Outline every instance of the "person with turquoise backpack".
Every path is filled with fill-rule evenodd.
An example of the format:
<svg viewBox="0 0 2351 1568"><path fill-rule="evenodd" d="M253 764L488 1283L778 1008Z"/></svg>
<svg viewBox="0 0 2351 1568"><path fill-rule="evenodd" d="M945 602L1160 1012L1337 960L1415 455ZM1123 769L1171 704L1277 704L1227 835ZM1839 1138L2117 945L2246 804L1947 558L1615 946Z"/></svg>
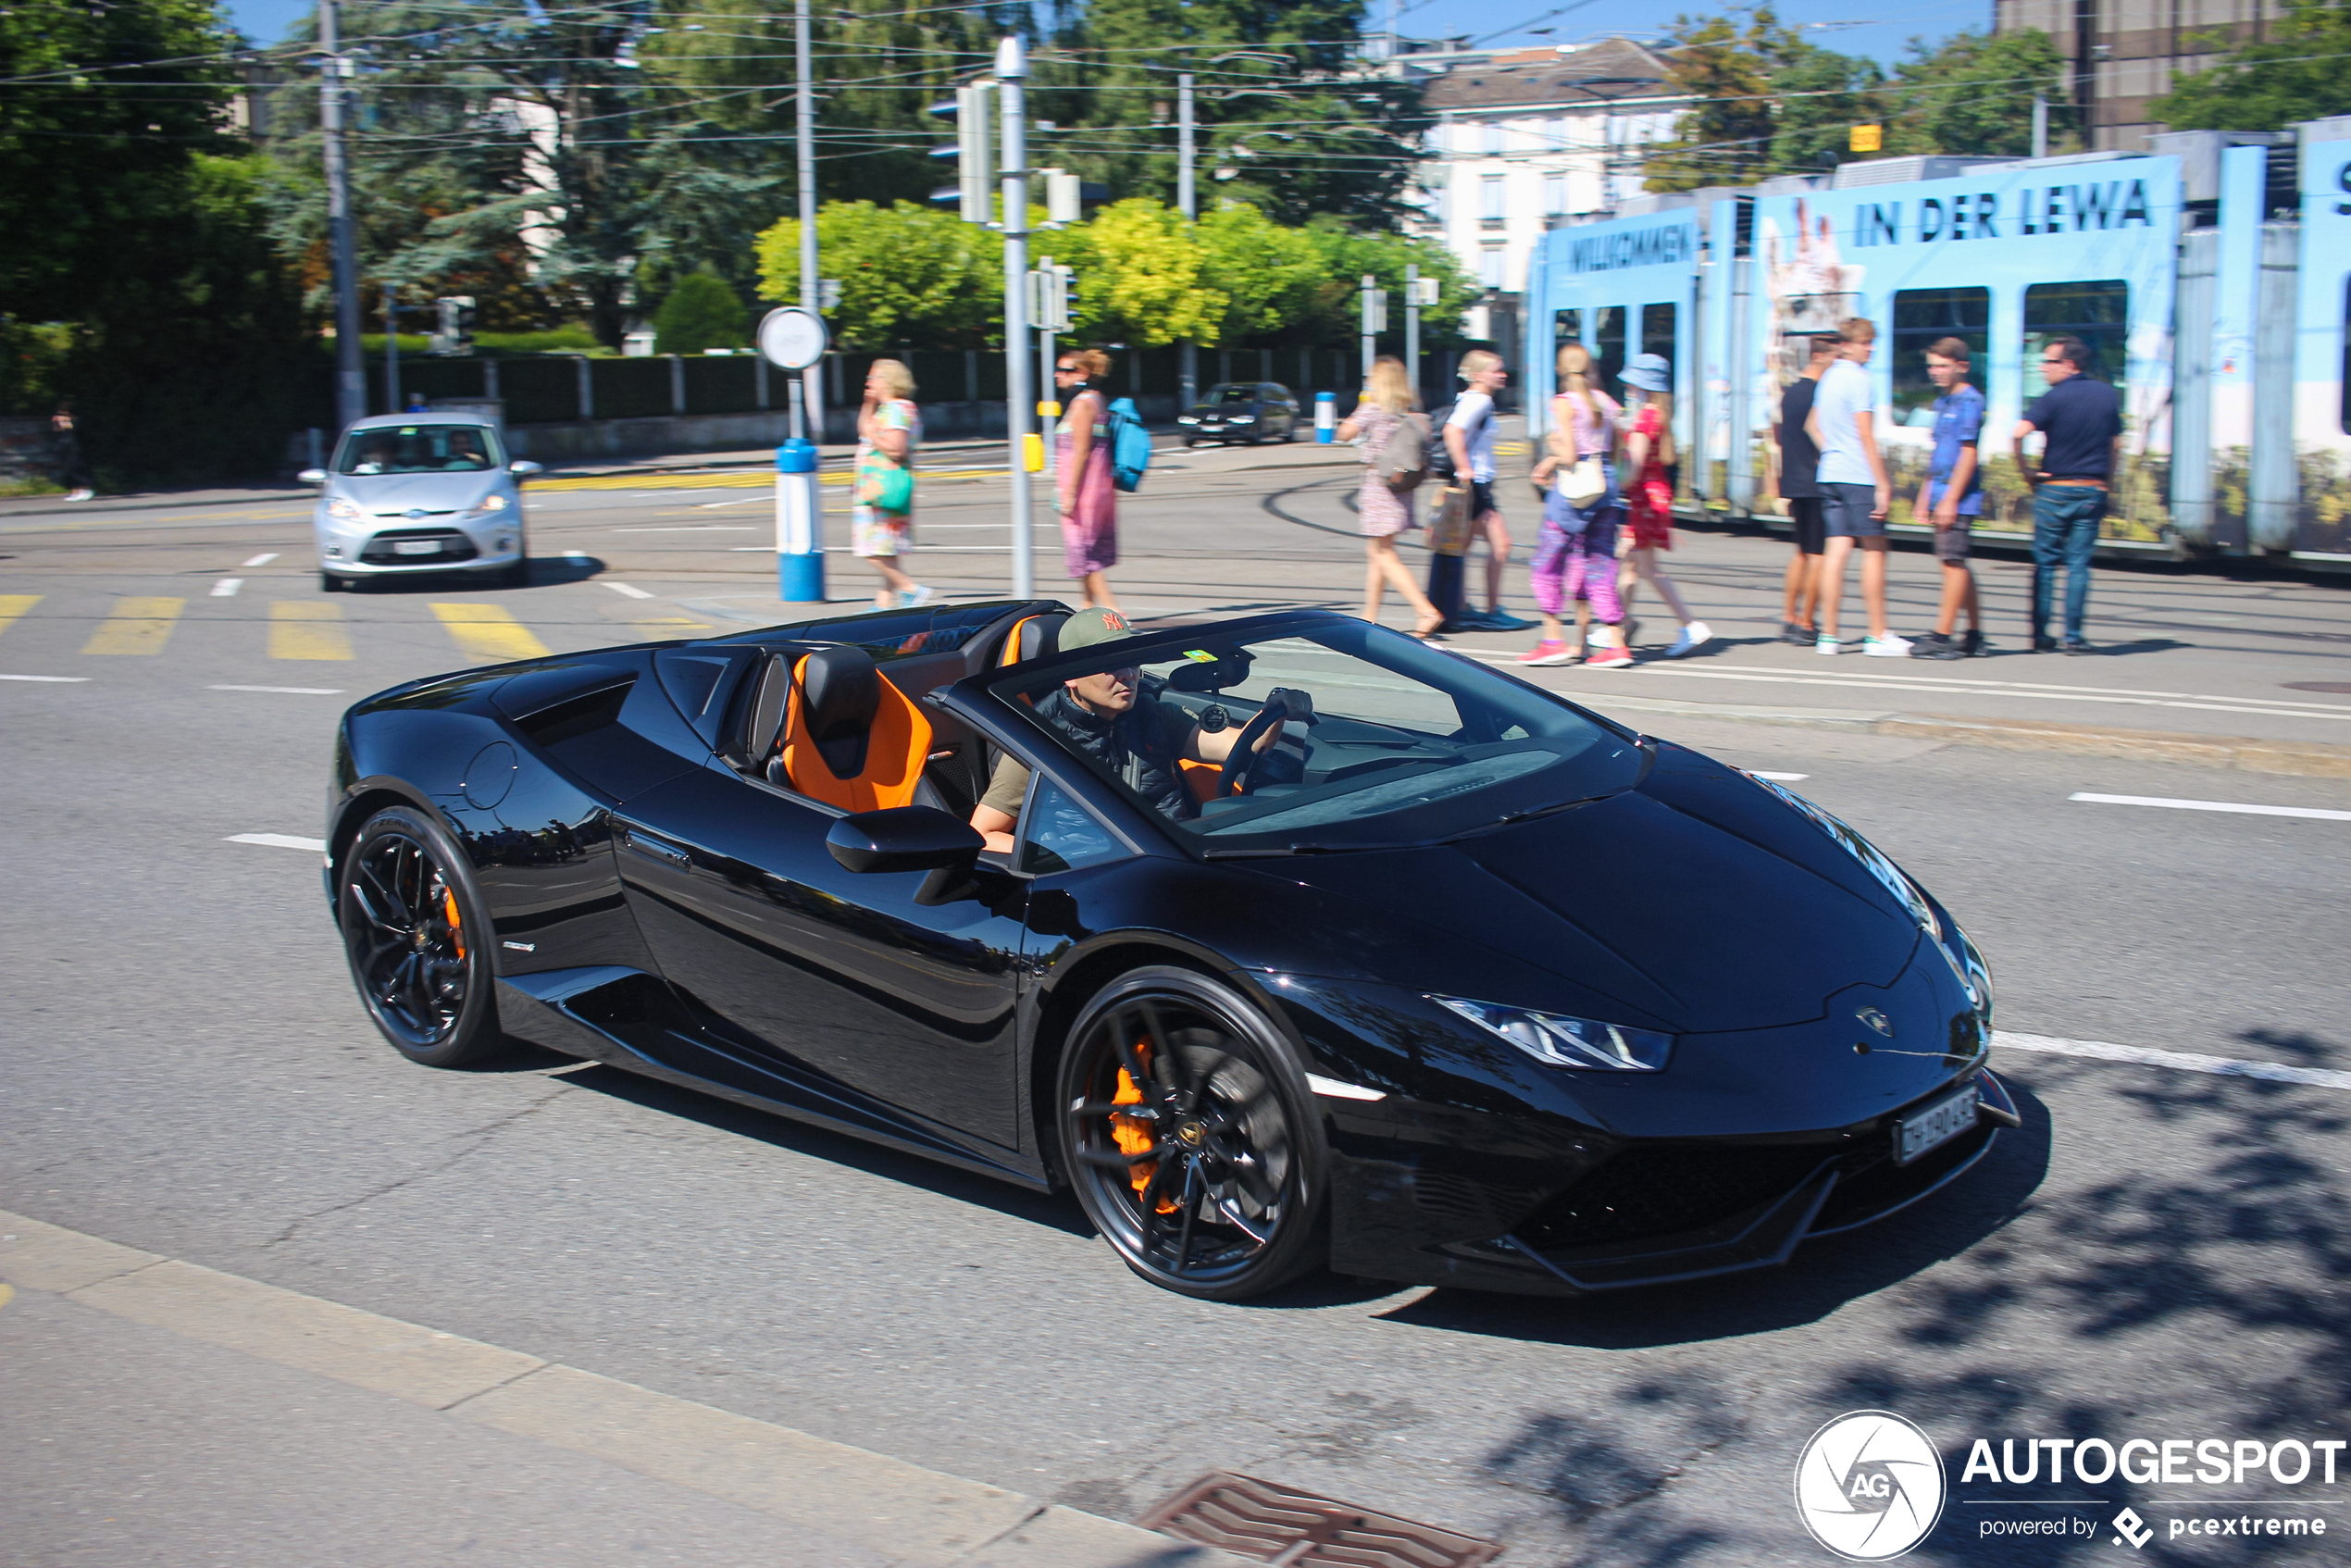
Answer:
<svg viewBox="0 0 2351 1568"><path fill-rule="evenodd" d="M914 400L915 382L903 361L878 357L869 367L857 424L859 442L854 457L851 553L874 564L882 580L874 599L877 607L912 607L929 602L933 590L914 581L899 564L910 554L914 491L913 460L921 434L920 414Z"/></svg>
<svg viewBox="0 0 2351 1568"><path fill-rule="evenodd" d="M1056 499L1068 575L1079 583L1086 606L1118 610L1106 573L1117 561L1117 489L1108 404L1098 384L1107 380L1113 365L1108 355L1098 349L1063 350L1055 366L1056 399L1066 410L1055 430L1053 467Z"/></svg>

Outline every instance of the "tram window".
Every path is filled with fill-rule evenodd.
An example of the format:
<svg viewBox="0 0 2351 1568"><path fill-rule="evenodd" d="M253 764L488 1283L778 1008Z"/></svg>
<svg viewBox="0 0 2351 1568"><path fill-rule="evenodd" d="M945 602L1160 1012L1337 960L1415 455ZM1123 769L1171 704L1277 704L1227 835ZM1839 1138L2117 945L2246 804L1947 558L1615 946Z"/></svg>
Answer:
<svg viewBox="0 0 2351 1568"><path fill-rule="evenodd" d="M1597 366L1604 386L1614 392L1626 360L1626 325L1624 309L1619 306L1599 306L1595 309L1595 342Z"/></svg>
<svg viewBox="0 0 2351 1568"><path fill-rule="evenodd" d="M2080 339L2092 350L2093 363L2087 374L2119 387L2125 380L2128 321L2128 283L2116 280L2032 285L2024 295L2024 359L2028 367L2037 364L2046 344L2053 336L2071 335ZM2038 395L2040 387L2029 387L2026 403Z"/></svg>
<svg viewBox="0 0 2351 1568"><path fill-rule="evenodd" d="M1646 305L1641 307L1641 353L1660 355L1670 362L1675 358L1676 306L1671 303Z"/></svg>
<svg viewBox="0 0 2351 1568"><path fill-rule="evenodd" d="M1580 309L1567 309L1555 312L1553 339L1554 350L1570 342L1582 342L1582 313Z"/></svg>
<svg viewBox="0 0 2351 1568"><path fill-rule="evenodd" d="M1947 337L1957 337L1971 345L1971 384L1987 395L1989 291L1982 286L1897 291L1893 303L1892 374L1894 422L1902 426L1933 427L1933 403L1939 394L1926 372L1925 351L1932 343Z"/></svg>

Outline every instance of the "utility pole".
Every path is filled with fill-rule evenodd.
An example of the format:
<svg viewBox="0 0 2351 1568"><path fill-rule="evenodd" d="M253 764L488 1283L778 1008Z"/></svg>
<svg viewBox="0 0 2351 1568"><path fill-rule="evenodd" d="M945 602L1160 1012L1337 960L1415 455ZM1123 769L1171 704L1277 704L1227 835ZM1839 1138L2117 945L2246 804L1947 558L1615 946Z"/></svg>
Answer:
<svg viewBox="0 0 2351 1568"><path fill-rule="evenodd" d="M2048 115L2046 95L2035 93L2033 105L2031 137L2031 157L2039 158L2047 156Z"/></svg>
<svg viewBox="0 0 2351 1568"><path fill-rule="evenodd" d="M335 0L320 0L318 26L322 54L321 120L337 327L337 417L339 432L366 415L366 395L351 195L342 138L345 64L339 48Z"/></svg>
<svg viewBox="0 0 2351 1568"><path fill-rule="evenodd" d="M1177 110L1178 149L1177 192L1179 211L1188 222L1197 219L1196 164L1193 73L1184 72L1178 74ZM1198 399L1197 346L1188 340L1180 345L1179 407L1188 408Z"/></svg>
<svg viewBox="0 0 2351 1568"><path fill-rule="evenodd" d="M1008 467L1011 485L1013 595L1022 600L1034 593L1032 507L1030 480L1036 395L1031 384L1026 317L1027 273L1027 171L1026 167L1025 81L1027 71L1024 46L1018 35L1001 38L994 68L1001 99L1001 190L1004 268L1004 347L1006 355Z"/></svg>
<svg viewBox="0 0 2351 1568"><path fill-rule="evenodd" d="M1361 277L1360 291L1361 383L1368 383L1376 352L1375 293L1374 275L1365 274Z"/></svg>
<svg viewBox="0 0 2351 1568"><path fill-rule="evenodd" d="M1417 397L1421 384L1420 325L1421 290L1417 263L1406 266L1404 291L1405 312L1404 342L1407 375L1411 390ZM1393 0L1390 19L1391 36L1395 24Z"/></svg>
<svg viewBox="0 0 2351 1568"><path fill-rule="evenodd" d="M398 364L396 289L388 281L383 287L383 315L386 327L386 355L384 374L385 396L388 413L396 414L402 412L401 387Z"/></svg>
<svg viewBox="0 0 2351 1568"><path fill-rule="evenodd" d="M813 145L815 113L811 78L810 0L795 0L796 127L800 270L800 305L810 313L820 314L816 199ZM803 369L795 391L793 431L822 446L824 430L821 361Z"/></svg>

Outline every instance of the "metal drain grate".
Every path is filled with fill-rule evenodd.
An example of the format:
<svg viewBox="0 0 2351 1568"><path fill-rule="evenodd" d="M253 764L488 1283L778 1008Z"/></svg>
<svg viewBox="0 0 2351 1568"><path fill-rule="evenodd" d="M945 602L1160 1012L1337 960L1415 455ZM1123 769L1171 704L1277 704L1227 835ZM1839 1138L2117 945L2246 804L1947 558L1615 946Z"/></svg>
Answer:
<svg viewBox="0 0 2351 1568"><path fill-rule="evenodd" d="M1138 1523L1143 1527L1284 1568L1474 1568L1499 1556L1500 1544L1234 1474L1219 1472L1203 1476L1149 1511Z"/></svg>

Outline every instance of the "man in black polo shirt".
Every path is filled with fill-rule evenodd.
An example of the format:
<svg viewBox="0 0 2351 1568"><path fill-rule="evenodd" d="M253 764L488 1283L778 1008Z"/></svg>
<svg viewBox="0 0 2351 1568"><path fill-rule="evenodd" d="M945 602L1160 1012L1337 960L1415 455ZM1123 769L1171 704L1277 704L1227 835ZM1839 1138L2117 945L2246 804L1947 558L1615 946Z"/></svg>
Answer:
<svg viewBox="0 0 2351 1568"><path fill-rule="evenodd" d="M2049 390L2025 411L2012 436L2012 454L2035 492L2032 627L2034 650L2078 654L2092 651L2083 635L2091 562L2117 467L2123 428L2118 391L2084 374L2094 361L2088 346L2078 338L2059 335L2044 344L2040 367ZM2067 575L2062 643L2047 636L2059 564ZM2036 430L2046 437L2038 468L2025 459L2021 442Z"/></svg>
<svg viewBox="0 0 2351 1568"><path fill-rule="evenodd" d="M1807 428L1821 377L1839 354L1840 340L1831 333L1810 337L1809 364L1784 392L1774 437L1778 456L1777 491L1787 504L1796 552L1785 577L1783 641L1808 648L1815 645L1822 561L1825 546L1825 526L1817 473L1821 454Z"/></svg>

